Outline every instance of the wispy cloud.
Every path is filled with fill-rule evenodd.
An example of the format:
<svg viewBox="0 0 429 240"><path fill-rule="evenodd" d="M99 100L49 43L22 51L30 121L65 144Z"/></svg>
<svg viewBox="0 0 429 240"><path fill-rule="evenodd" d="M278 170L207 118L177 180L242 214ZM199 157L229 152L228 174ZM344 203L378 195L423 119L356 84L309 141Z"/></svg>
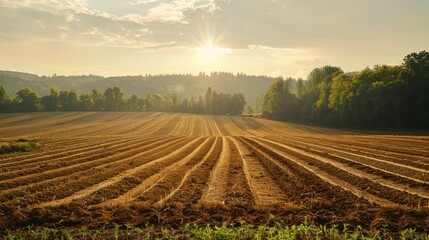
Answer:
<svg viewBox="0 0 429 240"><path fill-rule="evenodd" d="M308 69L321 64L338 64L352 70L373 64L386 63L394 63L410 52L425 49L429 38L429 32L420 30L425 28L429 18L425 11L429 8L429 1L405 2L401 0L384 0L376 1L366 0L345 2L341 0L320 1L314 0L305 1L295 0L0 0L0 52L8 52L11 56L15 54L17 63L38 49L40 56L44 56L44 49L53 50L48 55L59 49L74 49L69 56L71 60L76 49L85 48L82 55L95 60L97 55L108 56L110 51L124 59L134 56L137 62L144 61L152 67L156 67L155 60L163 66L172 59L182 59L169 64L169 69L191 69L195 62L201 61L201 54L198 50L211 44L214 49L207 49L207 53L220 53L216 62L219 70L227 70L257 73L269 73L280 72L285 75L304 75ZM114 63L110 63L105 58L106 68L115 68ZM0 64L4 64L9 58L0 59ZM22 54L15 53L11 50L20 49ZM224 50L232 54L221 54ZM389 1L389 8L384 7ZM79 59L72 59L78 63ZM128 66L124 63L124 70Z"/></svg>
<svg viewBox="0 0 429 240"><path fill-rule="evenodd" d="M159 2L162 0L140 0L138 1L127 2L131 5L140 5L144 4L145 5L150 3Z"/></svg>
<svg viewBox="0 0 429 240"><path fill-rule="evenodd" d="M152 3L159 3L159 4L149 9L148 10L146 15L130 14L124 16L120 19L129 19L133 21L141 23L158 21L165 22L170 22L187 23L185 19L185 12L190 10L194 11L198 9L201 9L209 11L213 11L217 8L213 0L175 0L167 2L162 2L158 0L141 0L139 1L129 3L132 5L138 5Z"/></svg>

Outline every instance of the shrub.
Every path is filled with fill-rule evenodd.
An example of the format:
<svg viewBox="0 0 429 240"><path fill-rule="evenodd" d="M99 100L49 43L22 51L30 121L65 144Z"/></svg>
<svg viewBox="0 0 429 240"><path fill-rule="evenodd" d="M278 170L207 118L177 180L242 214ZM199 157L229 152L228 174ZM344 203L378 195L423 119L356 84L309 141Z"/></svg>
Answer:
<svg viewBox="0 0 429 240"><path fill-rule="evenodd" d="M28 152L33 151L37 149L41 146L39 140L31 140L27 138L19 138L19 139L5 142L7 141L0 142L0 154L2 153L23 152Z"/></svg>

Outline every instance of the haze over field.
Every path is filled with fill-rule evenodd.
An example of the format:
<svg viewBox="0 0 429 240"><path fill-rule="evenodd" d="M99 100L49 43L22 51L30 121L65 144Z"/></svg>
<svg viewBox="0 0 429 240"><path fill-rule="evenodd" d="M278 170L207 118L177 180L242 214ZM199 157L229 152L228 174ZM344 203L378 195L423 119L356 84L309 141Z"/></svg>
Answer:
<svg viewBox="0 0 429 240"><path fill-rule="evenodd" d="M243 0L129 0L125 1L103 0L0 0L0 50L5 57L0 58L0 69L12 70L35 73L40 75L63 74L93 74L106 76L123 75L181 73L197 74L202 71L209 72L214 71L243 72L256 75L304 77L314 68L329 65L339 66L346 71L352 71L376 64L399 64L406 54L427 48L429 32L425 30L429 21L429 2L424 0L406 1L397 0L359 1L346 1L336 0L324 1L268 0L249 1Z"/></svg>

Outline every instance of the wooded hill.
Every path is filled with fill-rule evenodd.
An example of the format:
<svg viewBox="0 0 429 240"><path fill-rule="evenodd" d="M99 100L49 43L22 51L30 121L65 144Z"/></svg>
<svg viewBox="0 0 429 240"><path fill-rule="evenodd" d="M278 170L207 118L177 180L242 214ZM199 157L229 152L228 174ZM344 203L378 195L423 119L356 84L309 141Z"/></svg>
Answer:
<svg viewBox="0 0 429 240"><path fill-rule="evenodd" d="M39 96L49 95L52 86L60 90L74 90L79 93L91 93L93 89L102 92L109 87L118 86L124 93L127 98L134 94L140 97L144 97L149 93L154 93L164 95L174 93L181 99L201 96L205 95L208 88L216 89L218 92L231 93L242 93L245 97L249 105L255 105L255 99L265 91L271 83L275 82L275 78L264 76L254 76L243 74L236 74L220 72L214 72L209 75L202 73L196 76L191 74L179 75L150 75L106 77L92 75L70 76L63 76L55 74L51 76L42 76L26 73L7 71L0 71L0 86L4 87L9 95L13 96L19 91L26 88L30 88L36 92Z"/></svg>
<svg viewBox="0 0 429 240"><path fill-rule="evenodd" d="M325 66L321 68L317 68L310 72L307 81L298 80L296 94L290 90L289 81L279 80L271 85L261 101L263 115L270 118L303 122L320 123L333 126L384 128L429 128L429 52L422 51L418 53L412 53L405 56L401 65L394 66L386 65L380 65L353 72L344 72L341 68L333 66Z"/></svg>

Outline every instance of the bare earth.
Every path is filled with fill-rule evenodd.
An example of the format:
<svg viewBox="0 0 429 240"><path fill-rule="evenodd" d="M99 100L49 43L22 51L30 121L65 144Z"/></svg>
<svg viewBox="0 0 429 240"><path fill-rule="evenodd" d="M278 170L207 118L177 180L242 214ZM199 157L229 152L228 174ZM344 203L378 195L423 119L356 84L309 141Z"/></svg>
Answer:
<svg viewBox="0 0 429 240"><path fill-rule="evenodd" d="M125 223L143 225L147 222L175 227L190 223L219 223L223 221L245 221L256 224L266 222L269 217L296 224L305 219L316 224L347 223L372 227L388 224L392 228L414 227L429 230L429 138L426 133L417 131L409 134L365 133L278 122L259 118L160 113L63 112L59 113L0 114L0 139L12 139L23 136L41 139L44 146L35 152L6 154L0 155L0 228L12 228L29 225L99 226L106 222Z"/></svg>

